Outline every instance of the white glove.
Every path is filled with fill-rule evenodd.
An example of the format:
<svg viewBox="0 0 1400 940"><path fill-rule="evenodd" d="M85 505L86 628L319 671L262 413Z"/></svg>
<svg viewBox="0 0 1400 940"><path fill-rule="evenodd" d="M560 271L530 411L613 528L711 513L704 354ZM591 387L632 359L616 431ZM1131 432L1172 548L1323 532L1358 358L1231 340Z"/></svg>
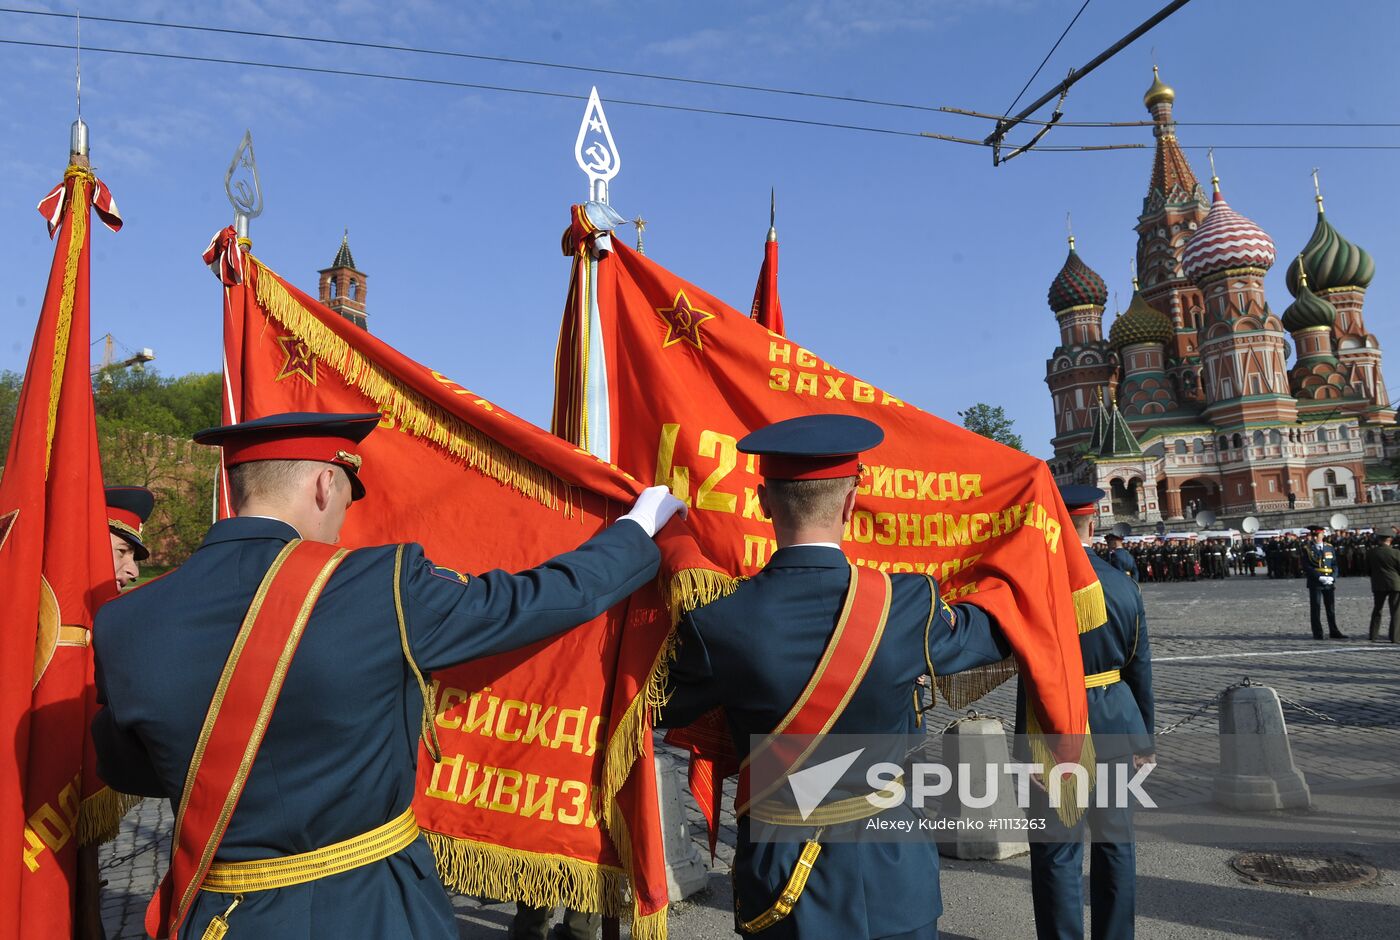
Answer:
<svg viewBox="0 0 1400 940"><path fill-rule="evenodd" d="M677 512L684 519L687 513L686 505L671 494L668 486L659 485L646 488L637 498L630 510L620 518L630 520L641 526L648 536L653 538Z"/></svg>
<svg viewBox="0 0 1400 940"><path fill-rule="evenodd" d="M1322 586L1331 586L1334 582L1334 578L1331 576L1319 576L1319 581Z"/></svg>

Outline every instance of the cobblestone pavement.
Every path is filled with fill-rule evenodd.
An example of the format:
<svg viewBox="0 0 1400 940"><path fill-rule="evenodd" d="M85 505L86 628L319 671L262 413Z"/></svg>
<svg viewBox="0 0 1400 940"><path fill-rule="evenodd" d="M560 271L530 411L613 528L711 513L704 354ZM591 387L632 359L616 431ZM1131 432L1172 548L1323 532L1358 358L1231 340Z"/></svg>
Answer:
<svg viewBox="0 0 1400 940"><path fill-rule="evenodd" d="M1300 891L1243 884L1225 866L1232 851L1221 830L1211 848L1155 840L1139 844L1139 937L1201 938L1232 936L1394 936L1400 837L1395 769L1400 751L1400 646L1366 642L1371 600L1366 579L1341 579L1337 594L1338 623L1349 640L1312 640L1304 583L1245 576L1218 581L1143 586L1154 660L1154 681L1158 728L1197 716L1162 742L1162 765L1152 782L1181 813L1166 816L1159 838L1172 839L1182 819L1201 814L1218 757L1214 698L1241 679L1275 688L1284 702L1293 753L1314 792L1315 806L1309 814L1263 814L1254 833L1228 835L1241 840L1333 839L1314 848L1342 847L1360 852L1383 868L1377 887L1313 896ZM139 938L145 904L166 864L171 815L167 804L149 799L128 816L117 839L103 848L104 920L110 938ZM945 937L1029 936L1025 858L1005 863L944 861ZM673 906L671 935L679 938L732 936L732 902L727 879L735 840L734 819L726 812L709 886L699 895ZM502 937L514 908L454 897L462 938ZM1011 723L1015 683L1009 683L975 704L978 711ZM691 803L688 822L698 851L708 857L702 817ZM941 705L929 712L927 727L935 733L960 716Z"/></svg>

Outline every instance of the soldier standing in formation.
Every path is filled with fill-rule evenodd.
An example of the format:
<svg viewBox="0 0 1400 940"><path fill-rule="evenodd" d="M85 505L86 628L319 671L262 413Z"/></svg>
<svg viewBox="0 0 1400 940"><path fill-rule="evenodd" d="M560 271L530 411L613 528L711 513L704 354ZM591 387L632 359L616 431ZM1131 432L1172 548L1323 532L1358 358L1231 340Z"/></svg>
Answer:
<svg viewBox="0 0 1400 940"><path fill-rule="evenodd" d="M1090 871L1091 928L1094 940L1130 940L1134 936L1135 864L1131 807L1088 807L1083 820L1071 828L1062 824L1042 787L1032 787L1032 819L1045 819L1046 831L1033 835L1030 843L1032 895L1037 935L1040 940L1072 940L1083 937L1083 842L1086 827L1091 834ZM1151 655L1141 594L1135 584L1089 551L1090 561L1102 584L1108 615L1107 623L1080 635L1089 715L1098 760L1115 775L1154 761ZM1060 490L1086 552L1093 538L1093 509L1105 495L1098 487L1065 486ZM1018 735L1024 734L1024 692L1018 687Z"/></svg>
<svg viewBox="0 0 1400 940"><path fill-rule="evenodd" d="M1400 611L1400 552L1392 544L1392 535L1377 535L1375 544L1366 555L1374 602L1369 627L1369 641L1380 642L1379 633L1382 610L1388 607L1389 615L1389 625L1388 638L1391 643L1397 643L1397 615Z"/></svg>
<svg viewBox="0 0 1400 940"><path fill-rule="evenodd" d="M1314 526L1309 529L1313 540L1300 552L1302 568L1306 571L1311 624L1314 639L1324 640L1319 608L1325 608L1330 637L1334 639L1346 639L1345 635L1336 626L1335 605L1336 554L1334 547L1325 541L1325 527Z"/></svg>
<svg viewBox="0 0 1400 940"><path fill-rule="evenodd" d="M102 606L94 631L99 711L92 724L101 777L118 791L169 799L177 805L173 869L147 913L147 928L185 938L224 935L271 940L314 937L457 938L458 932L429 847L412 813L420 729L430 728L424 672L523 646L595 618L653 577L660 559L651 537L683 505L660 486L644 490L629 513L572 551L518 575L495 570L472 578L432 565L417 544L346 550L333 548L352 502L364 495L358 445L379 422L379 414L285 414L202 432L195 441L222 446L236 517L214 523L201 546L182 567Z"/></svg>
<svg viewBox="0 0 1400 940"><path fill-rule="evenodd" d="M1107 550L1106 560L1110 566L1126 574L1135 581L1139 580L1139 574L1136 562L1132 554L1123 547L1123 538L1115 533L1111 533L1106 536Z"/></svg>
<svg viewBox="0 0 1400 940"><path fill-rule="evenodd" d="M1004 659L1010 650L998 627L975 605L944 603L932 575L892 574L852 565L840 547L844 526L852 518L861 472L859 453L879 445L884 433L873 422L851 416L813 415L779 422L749 434L737 444L741 452L760 455L758 497L779 545L764 569L727 596L693 611L679 622L679 653L670 670L670 698L661 718L666 725L683 727L718 705L724 708L736 752L754 767L774 762L776 747L751 747L752 738L803 725L824 700L838 702L827 726L834 734L910 735L916 730L915 692L921 674L946 675ZM736 805L738 840L732 868L737 931L773 940L808 938L932 940L942 908L938 882L939 856L933 841L850 841L876 815L913 824L913 809L904 803L884 811L871 805L863 771L858 768L837 781L834 791L850 795L806 815L798 812L787 786L761 793L762 781L755 780L751 792L742 771ZM852 656L867 657L868 668L852 681L834 678L842 670L833 666Z"/></svg>

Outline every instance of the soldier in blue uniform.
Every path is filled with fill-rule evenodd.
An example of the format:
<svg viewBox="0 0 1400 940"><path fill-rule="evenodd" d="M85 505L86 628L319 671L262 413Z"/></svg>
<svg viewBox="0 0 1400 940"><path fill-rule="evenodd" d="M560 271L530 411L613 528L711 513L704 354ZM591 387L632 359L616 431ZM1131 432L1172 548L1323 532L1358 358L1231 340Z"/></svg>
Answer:
<svg viewBox="0 0 1400 940"><path fill-rule="evenodd" d="M739 451L761 455L759 498L779 545L764 569L729 595L697 609L681 620L679 654L670 671L670 699L661 719L670 727L682 727L716 706L723 706L737 755L750 756L750 736L770 734L792 710L828 649L855 571L840 547L844 526L852 517L860 474L859 453L880 444L884 433L874 423L851 416L815 415L783 421L754 432L739 442ZM935 938L942 907L938 879L939 859L933 840L859 842L829 826L804 889L789 914L761 930L743 929L771 911L794 872L803 849L800 838L814 836L799 820L800 837L781 839L766 835L783 823L741 812L733 868L737 932L774 940L778 938ZM1001 660L1011 653L1000 631L978 607L945 604L931 575L894 574L887 620L866 672L830 729L833 734L912 734L916 729L916 681L931 668L941 676ZM836 787L867 806L863 774ZM910 816L906 805L885 812ZM852 828L865 826L864 819L843 824Z"/></svg>
<svg viewBox="0 0 1400 940"><path fill-rule="evenodd" d="M1093 536L1093 511L1105 492L1092 486L1065 486L1060 491L1103 588L1109 620L1104 625L1079 635L1086 679L1090 729L1093 733L1097 760L1116 774L1152 761L1153 703L1150 648L1141 594L1134 582L1087 550ZM1072 827L1065 827L1048 803L1044 789L1032 787L1032 815L1046 820L1046 830L1033 834L1030 846L1033 906L1039 940L1077 940L1084 935L1082 876L1085 823L1091 833L1090 894L1092 937L1096 940L1129 940L1134 936L1135 866L1131 808L1087 808L1084 819ZM1024 759L1024 691L1018 689L1018 754Z"/></svg>
<svg viewBox="0 0 1400 940"><path fill-rule="evenodd" d="M1108 556L1106 560L1112 567L1126 574L1135 582L1139 580L1137 565L1133 555L1124 548L1123 537L1115 533L1110 533L1105 538L1108 548Z"/></svg>
<svg viewBox="0 0 1400 940"><path fill-rule="evenodd" d="M1338 565L1335 548L1325 540L1326 528L1321 526L1309 526L1310 541L1301 548L1301 558L1302 570L1306 577L1309 596L1310 619L1314 640L1324 640L1320 608L1325 607L1330 639L1345 639L1346 635L1337 628L1335 612L1335 582L1338 572Z"/></svg>
<svg viewBox="0 0 1400 940"><path fill-rule="evenodd" d="M147 559L150 553L142 539L142 530L154 507L154 495L147 488L135 486L109 486L104 488L115 574L118 587L124 588L136 580L140 573L139 563Z"/></svg>
<svg viewBox="0 0 1400 940"><path fill-rule="evenodd" d="M651 537L682 506L663 486L645 491L628 514L569 553L517 575L495 570L472 578L432 564L418 545L392 546L359 549L346 555L319 595L214 864L286 858L354 839L404 815L414 795L419 733L425 721L421 673L526 645L594 618L655 576L660 556ZM237 517L217 522L184 566L103 606L94 627L99 697L103 707L92 724L102 778L119 791L180 801L202 723L239 627L268 568L292 539L335 542L351 502L364 494L357 445L378 423L380 415L284 414L199 433L196 442L222 445ZM320 937L455 938L458 932L427 841L411 825L408 846L377 861L295 886L246 891L227 918L232 937L271 940ZM202 890L185 920L179 936L200 938L213 917L229 910L235 895ZM403 616L396 612L396 574Z"/></svg>

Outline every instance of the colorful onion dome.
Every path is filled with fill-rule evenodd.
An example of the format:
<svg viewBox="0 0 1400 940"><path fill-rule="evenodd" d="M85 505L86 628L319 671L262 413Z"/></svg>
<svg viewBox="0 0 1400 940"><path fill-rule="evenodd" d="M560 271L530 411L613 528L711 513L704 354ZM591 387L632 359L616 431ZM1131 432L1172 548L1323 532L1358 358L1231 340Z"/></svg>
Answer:
<svg viewBox="0 0 1400 940"><path fill-rule="evenodd" d="M1291 263L1286 274L1287 287L1292 294L1298 297L1300 260L1306 268L1306 280L1314 291L1326 291L1331 289L1350 287L1364 289L1369 286L1375 271L1374 261L1367 251L1343 238L1327 220L1319 203L1319 209L1316 226L1300 257Z"/></svg>
<svg viewBox="0 0 1400 940"><path fill-rule="evenodd" d="M1256 223L1234 211L1225 200L1218 186L1218 180L1212 180L1215 187L1212 206L1205 220L1186 244L1183 254L1182 268L1187 277L1196 283L1213 274L1233 268L1249 268L1268 269L1275 261L1275 246L1271 239Z"/></svg>
<svg viewBox="0 0 1400 940"><path fill-rule="evenodd" d="M1071 237L1068 255L1060 271L1051 283L1048 293L1048 303L1053 312L1057 313L1078 306L1102 306L1107 302L1108 290L1103 279L1079 258Z"/></svg>
<svg viewBox="0 0 1400 940"><path fill-rule="evenodd" d="M1120 351L1130 345L1142 343L1166 344L1175 336L1175 330L1170 319L1145 301L1136 289L1127 310L1115 319L1109 331L1109 345L1116 351Z"/></svg>
<svg viewBox="0 0 1400 940"><path fill-rule="evenodd" d="M1153 70L1154 79L1144 96L1144 105L1150 110L1154 104L1160 101L1173 102L1175 97L1174 89L1163 82L1160 78L1158 71L1158 67L1154 65Z"/></svg>
<svg viewBox="0 0 1400 940"><path fill-rule="evenodd" d="M1294 333L1307 329L1319 327L1330 328L1335 321L1336 310L1330 303L1312 292L1307 275L1303 273L1296 293L1296 298L1286 309L1282 317L1282 324L1287 332Z"/></svg>

